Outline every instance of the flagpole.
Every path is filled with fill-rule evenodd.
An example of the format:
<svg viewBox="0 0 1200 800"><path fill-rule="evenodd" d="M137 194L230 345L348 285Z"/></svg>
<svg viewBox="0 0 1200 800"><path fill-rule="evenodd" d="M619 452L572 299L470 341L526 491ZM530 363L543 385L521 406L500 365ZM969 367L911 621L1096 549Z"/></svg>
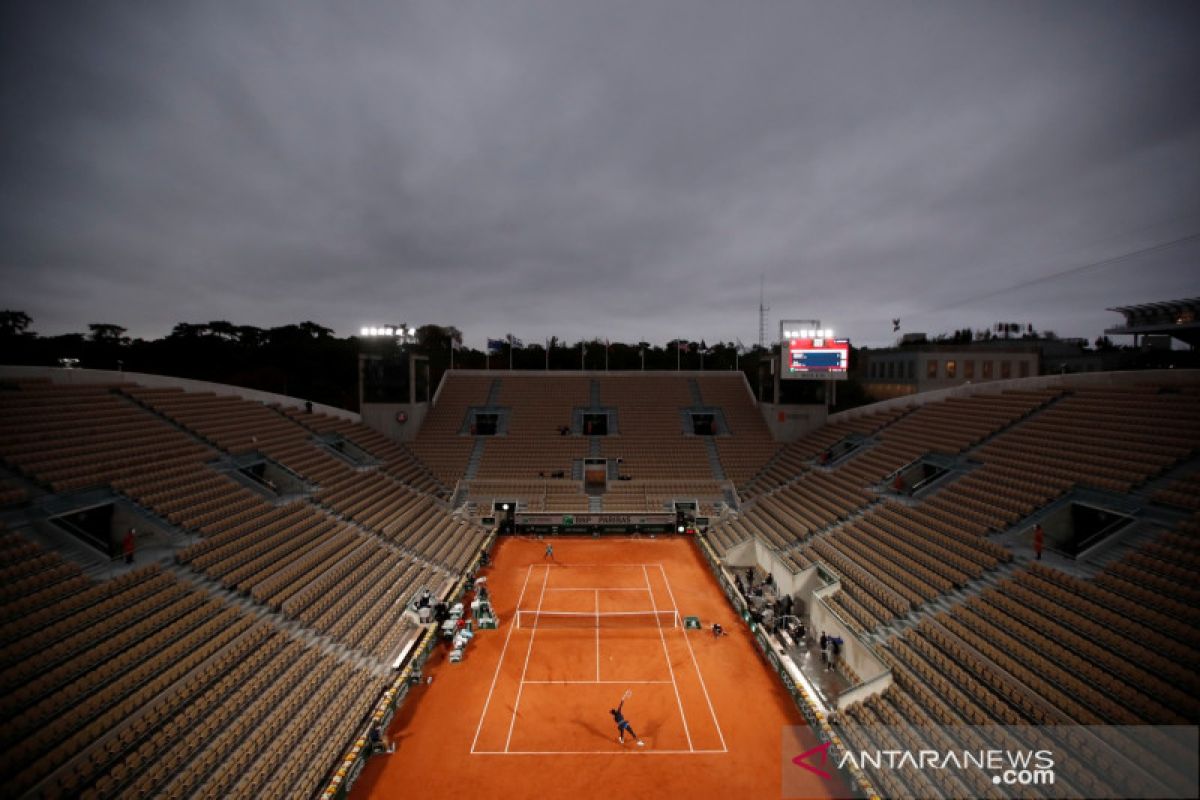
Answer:
<svg viewBox="0 0 1200 800"><path fill-rule="evenodd" d="M509 352L509 370L511 371L513 367L513 358L514 340L512 334L508 334Z"/></svg>
<svg viewBox="0 0 1200 800"><path fill-rule="evenodd" d="M581 371L585 370L585 360L586 346L584 340L581 339Z"/></svg>
<svg viewBox="0 0 1200 800"><path fill-rule="evenodd" d="M609 341L606 337L605 356L605 371L607 372L609 368Z"/></svg>
<svg viewBox="0 0 1200 800"><path fill-rule="evenodd" d="M547 340L546 345L545 371L548 371L549 367L549 363L550 349L551 345L550 340Z"/></svg>
<svg viewBox="0 0 1200 800"><path fill-rule="evenodd" d="M676 344L677 364L677 371L681 370L680 369L680 359L681 359L680 355L681 349L680 344L677 340Z"/></svg>

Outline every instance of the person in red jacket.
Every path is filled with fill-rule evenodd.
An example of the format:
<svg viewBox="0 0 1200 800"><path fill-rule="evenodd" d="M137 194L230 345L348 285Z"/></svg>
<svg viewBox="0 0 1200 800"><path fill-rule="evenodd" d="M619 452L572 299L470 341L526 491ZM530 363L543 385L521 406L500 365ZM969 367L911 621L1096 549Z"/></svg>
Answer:
<svg viewBox="0 0 1200 800"><path fill-rule="evenodd" d="M1037 561L1041 559L1044 546L1044 531L1040 523L1035 526L1033 538L1033 543Z"/></svg>
<svg viewBox="0 0 1200 800"><path fill-rule="evenodd" d="M134 560L135 546L135 532L133 528L130 528L125 535L123 542L123 551L125 558L125 563L132 564Z"/></svg>

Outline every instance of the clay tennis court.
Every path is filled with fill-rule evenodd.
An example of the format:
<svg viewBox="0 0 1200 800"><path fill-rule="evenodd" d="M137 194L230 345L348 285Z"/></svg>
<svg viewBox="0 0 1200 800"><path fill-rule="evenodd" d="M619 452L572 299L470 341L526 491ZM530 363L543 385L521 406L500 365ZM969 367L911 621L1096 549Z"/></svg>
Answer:
<svg viewBox="0 0 1200 800"><path fill-rule="evenodd" d="M745 798L781 797L781 728L804 723L794 704L725 599L693 541L682 538L555 538L553 560L545 558L545 542L511 537L500 539L486 574L501 629L478 632L461 663L449 664L443 645L433 652L424 672L435 679L411 691L389 729L397 751L370 759L351 793L354 798L447 797L574 797L726 797L733 791ZM608 712L628 692L623 712L646 745L639 748L632 736L618 743L616 726ZM812 775L810 797L830 797L835 786ZM704 630L686 630L682 623L687 616L700 617ZM731 633L715 640L708 629L715 620ZM818 744L810 734L806 747Z"/></svg>

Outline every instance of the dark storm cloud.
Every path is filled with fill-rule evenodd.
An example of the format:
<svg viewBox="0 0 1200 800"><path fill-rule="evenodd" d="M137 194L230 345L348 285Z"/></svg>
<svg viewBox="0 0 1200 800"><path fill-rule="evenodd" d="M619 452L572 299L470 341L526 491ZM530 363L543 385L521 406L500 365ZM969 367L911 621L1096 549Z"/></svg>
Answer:
<svg viewBox="0 0 1200 800"><path fill-rule="evenodd" d="M266 326L311 319L348 334L365 321L456 324L474 345L510 330L530 341L546 337L756 339L759 278L764 278L771 319L819 317L864 344L890 341L890 317L931 333L1012 318L1065 334L1093 337L1118 320L1105 306L1196 295L1199 249L1194 244L1008 291L1043 276L1200 231L1200 105L1194 102L1200 17L1191 3L774 4L630 3L280 3L7 4L1 20L0 265L4 306L28 310L41 333L83 330L89 321L115 321L146 337L165 334L175 322L220 319Z"/></svg>

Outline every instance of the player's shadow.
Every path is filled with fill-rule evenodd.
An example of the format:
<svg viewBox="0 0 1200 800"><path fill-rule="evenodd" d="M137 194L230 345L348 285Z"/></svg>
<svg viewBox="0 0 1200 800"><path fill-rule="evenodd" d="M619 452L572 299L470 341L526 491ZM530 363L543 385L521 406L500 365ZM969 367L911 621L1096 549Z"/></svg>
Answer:
<svg viewBox="0 0 1200 800"><path fill-rule="evenodd" d="M615 725L602 726L580 720L575 724L593 738L607 742L615 739L617 735ZM661 727L661 721L648 722L643 726L635 726L634 730L639 732L642 738L655 738Z"/></svg>
<svg viewBox="0 0 1200 800"><path fill-rule="evenodd" d="M644 724L644 734L643 738L657 739L657 735L661 728L661 721L656 719L654 720L647 720Z"/></svg>
<svg viewBox="0 0 1200 800"><path fill-rule="evenodd" d="M616 738L616 732L615 725L602 728L589 722L577 721L577 725L589 734L590 736L600 740L608 741Z"/></svg>

